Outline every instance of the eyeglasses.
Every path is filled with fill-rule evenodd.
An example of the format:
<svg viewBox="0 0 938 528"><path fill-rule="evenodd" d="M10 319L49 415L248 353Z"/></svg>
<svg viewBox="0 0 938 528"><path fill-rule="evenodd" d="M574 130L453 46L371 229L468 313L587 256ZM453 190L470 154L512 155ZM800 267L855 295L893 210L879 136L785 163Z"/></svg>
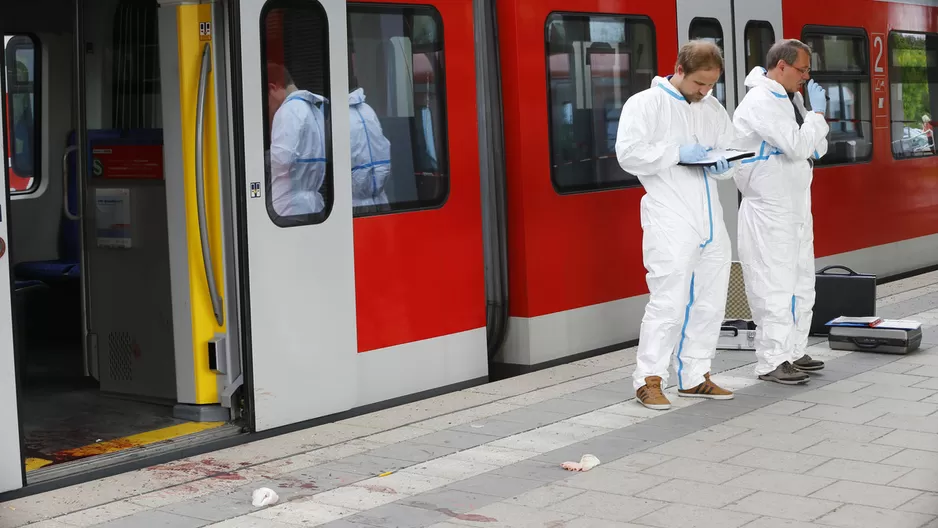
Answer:
<svg viewBox="0 0 938 528"><path fill-rule="evenodd" d="M786 63L790 66L805 75L810 74L810 70L811 71L810 67L806 68L800 68L790 63Z"/></svg>

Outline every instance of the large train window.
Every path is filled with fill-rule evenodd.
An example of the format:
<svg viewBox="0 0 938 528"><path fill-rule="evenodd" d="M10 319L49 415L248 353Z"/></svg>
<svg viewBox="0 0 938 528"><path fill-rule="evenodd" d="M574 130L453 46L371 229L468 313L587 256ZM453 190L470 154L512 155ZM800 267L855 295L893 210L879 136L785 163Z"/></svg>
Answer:
<svg viewBox="0 0 938 528"><path fill-rule="evenodd" d="M6 69L5 86L5 96L7 108L7 120L3 136L7 137L5 147L10 163L8 169L10 194L23 194L32 192L38 189L41 174L40 165L40 126L40 60L41 54L38 40L30 35L4 35L4 48Z"/></svg>
<svg viewBox="0 0 938 528"><path fill-rule="evenodd" d="M547 59L551 178L557 193L567 193L636 186L640 185L636 177L622 170L617 161L615 146L619 120L624 103L630 96L649 87L656 72L656 48L653 22L648 18L611 15L588 15L551 13L547 18L545 31Z"/></svg>
<svg viewBox="0 0 938 528"><path fill-rule="evenodd" d="M812 48L811 76L826 89L829 100L827 105L826 116L830 129L827 154L817 161L817 165L832 165L868 161L872 155L872 133L871 88L868 53L868 39L864 30L848 28L806 27L801 39Z"/></svg>
<svg viewBox="0 0 938 528"><path fill-rule="evenodd" d="M353 213L358 216L436 207L443 204L448 194L449 182L444 83L444 62L442 21L437 10L429 6L374 6L353 4L348 6L348 29L349 83L348 110L350 114Z"/></svg>
<svg viewBox="0 0 938 528"><path fill-rule="evenodd" d="M892 151L895 159L903 159L934 155L936 147L933 128L934 118L934 109L938 108L938 35L934 34L893 32L889 33L889 50L888 59L891 101L891 121Z"/></svg>
<svg viewBox="0 0 938 528"><path fill-rule="evenodd" d="M768 51L775 41L775 36L773 27L768 21L758 20L751 20L747 22L744 30L746 75L758 66L765 67L765 63Z"/></svg>
<svg viewBox="0 0 938 528"><path fill-rule="evenodd" d="M328 217L333 205L333 173L330 111L329 74L328 22L326 12L318 2L307 0L271 0L264 6L261 16L261 75L263 91L264 127L267 204L268 214L276 225L283 227L321 223Z"/></svg>
<svg viewBox="0 0 938 528"><path fill-rule="evenodd" d="M725 58L724 37L722 27L720 23L717 19L696 17L691 21L689 29L689 38L692 40L698 39L708 41L713 43L719 47ZM713 90L713 94L724 107L726 102L725 85L725 69L721 75Z"/></svg>

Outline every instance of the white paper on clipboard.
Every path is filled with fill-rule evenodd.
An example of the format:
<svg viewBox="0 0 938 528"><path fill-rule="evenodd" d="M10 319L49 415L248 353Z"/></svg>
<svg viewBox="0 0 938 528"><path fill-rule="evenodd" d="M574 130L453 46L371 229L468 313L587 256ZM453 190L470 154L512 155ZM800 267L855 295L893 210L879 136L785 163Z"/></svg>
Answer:
<svg viewBox="0 0 938 528"><path fill-rule="evenodd" d="M686 163L680 162L679 165L690 166L710 166L714 165L721 159L725 157L728 162L754 157L756 152L733 149L729 149L715 149L708 151L706 157L702 160L691 163Z"/></svg>

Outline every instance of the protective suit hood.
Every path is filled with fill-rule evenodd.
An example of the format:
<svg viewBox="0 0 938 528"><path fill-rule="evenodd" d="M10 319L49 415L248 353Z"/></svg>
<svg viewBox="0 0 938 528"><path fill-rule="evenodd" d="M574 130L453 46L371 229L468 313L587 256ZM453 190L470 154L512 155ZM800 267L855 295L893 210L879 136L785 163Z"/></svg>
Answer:
<svg viewBox="0 0 938 528"><path fill-rule="evenodd" d="M366 98L363 89L359 87L351 92L348 97L348 102L350 106L359 105L364 103Z"/></svg>
<svg viewBox="0 0 938 528"><path fill-rule="evenodd" d="M655 76L652 81L651 88L659 87L678 99L686 102L686 100L679 90L673 85L672 85L670 81L673 75L669 75L665 77ZM712 97L712 89L707 95L695 104L701 104L703 103Z"/></svg>

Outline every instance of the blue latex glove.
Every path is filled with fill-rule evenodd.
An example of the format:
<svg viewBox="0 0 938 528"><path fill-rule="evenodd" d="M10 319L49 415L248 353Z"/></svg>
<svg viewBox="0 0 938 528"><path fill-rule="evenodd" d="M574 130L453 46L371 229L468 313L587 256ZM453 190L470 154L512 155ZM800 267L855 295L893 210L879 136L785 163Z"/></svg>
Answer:
<svg viewBox="0 0 938 528"><path fill-rule="evenodd" d="M722 174L728 171L733 165L724 158L721 158L716 164L708 167L707 169L710 173L715 174Z"/></svg>
<svg viewBox="0 0 938 528"><path fill-rule="evenodd" d="M826 113L826 109L827 103L825 90L812 79L807 83L807 89L812 111L822 113Z"/></svg>
<svg viewBox="0 0 938 528"><path fill-rule="evenodd" d="M706 157L707 149L699 144L688 144L680 147L679 152L679 160L683 163L694 163Z"/></svg>

